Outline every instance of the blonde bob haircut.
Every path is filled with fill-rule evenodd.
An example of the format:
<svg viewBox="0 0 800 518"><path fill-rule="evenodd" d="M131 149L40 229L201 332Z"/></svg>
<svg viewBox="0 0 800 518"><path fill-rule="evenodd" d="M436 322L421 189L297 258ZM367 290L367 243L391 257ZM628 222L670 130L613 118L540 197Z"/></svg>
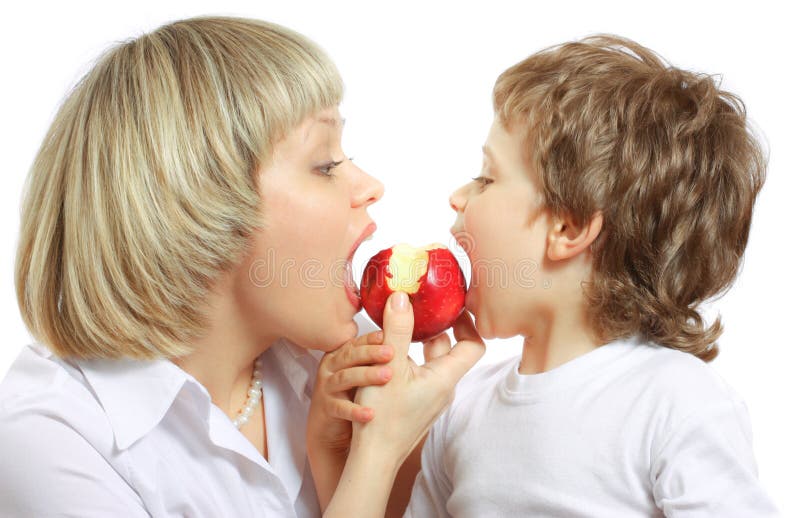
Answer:
<svg viewBox="0 0 800 518"><path fill-rule="evenodd" d="M21 207L21 228L15 264L16 295L23 320L35 338L61 357L91 359L180 357L192 351L188 342L203 335L209 321L203 307L215 279L243 259L253 231L260 225L260 199L254 173L270 160L273 144L308 116L341 102L343 86L338 71L322 50L310 40L281 26L252 19L206 16L177 21L116 45L104 52L63 101L40 147L28 175Z"/></svg>

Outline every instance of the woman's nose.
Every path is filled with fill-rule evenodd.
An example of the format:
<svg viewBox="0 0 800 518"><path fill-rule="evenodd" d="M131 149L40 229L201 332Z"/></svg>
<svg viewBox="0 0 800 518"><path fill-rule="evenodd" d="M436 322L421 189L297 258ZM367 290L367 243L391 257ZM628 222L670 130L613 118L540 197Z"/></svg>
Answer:
<svg viewBox="0 0 800 518"><path fill-rule="evenodd" d="M356 168L357 179L352 193L351 206L354 207L368 206L379 200L384 195L384 185L378 180L357 167Z"/></svg>

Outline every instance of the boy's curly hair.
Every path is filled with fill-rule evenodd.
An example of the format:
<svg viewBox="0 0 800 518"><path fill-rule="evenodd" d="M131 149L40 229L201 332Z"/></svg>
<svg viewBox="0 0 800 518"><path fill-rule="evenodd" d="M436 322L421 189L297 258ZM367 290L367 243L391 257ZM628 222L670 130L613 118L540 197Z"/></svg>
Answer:
<svg viewBox="0 0 800 518"><path fill-rule="evenodd" d="M496 81L493 96L495 112L506 127L515 126L526 133L526 154L542 193L543 205L557 215L572 217L576 224L585 225L597 210L603 213L603 230L591 247L594 276L583 286L592 325L604 342L637 334L643 338L711 361L718 353L717 340L723 329L720 318L706 328L698 309L700 303L729 289L735 278L746 246L755 199L765 180L766 159L757 139L747 126L744 104L737 95L721 90L713 77L674 68L652 51L632 41L612 35L599 35L544 49L505 71Z"/></svg>

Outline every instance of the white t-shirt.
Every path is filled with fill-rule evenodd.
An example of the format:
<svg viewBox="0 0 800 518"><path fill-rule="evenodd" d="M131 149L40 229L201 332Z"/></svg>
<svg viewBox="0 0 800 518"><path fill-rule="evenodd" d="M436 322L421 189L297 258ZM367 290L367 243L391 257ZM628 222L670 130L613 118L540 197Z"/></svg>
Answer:
<svg viewBox="0 0 800 518"><path fill-rule="evenodd" d="M212 403L206 388L170 361L61 361L40 343L25 347L0 385L0 516L159 517L315 517L320 513L305 450L306 419L319 358L285 340L280 340L263 354L263 404L266 417L269 463L240 432L221 409Z"/></svg>
<svg viewBox="0 0 800 518"><path fill-rule="evenodd" d="M424 446L421 471L416 480L406 517L593 517L765 517L778 515L775 507L759 483L752 450L750 421L745 404L705 363L690 354L630 339L613 342L549 371L533 375L519 375L519 357L472 372L459 384L455 401L435 423Z"/></svg>

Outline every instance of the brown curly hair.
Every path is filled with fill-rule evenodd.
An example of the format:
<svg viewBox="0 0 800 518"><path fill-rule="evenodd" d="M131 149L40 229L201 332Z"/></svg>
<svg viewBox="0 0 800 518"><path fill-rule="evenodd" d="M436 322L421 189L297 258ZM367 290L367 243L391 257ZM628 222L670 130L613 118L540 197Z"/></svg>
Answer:
<svg viewBox="0 0 800 518"><path fill-rule="evenodd" d="M591 247L593 276L583 287L592 328L604 342L632 335L712 361L719 353L716 341L724 329L719 318L706 328L698 309L700 303L728 290L735 279L747 243L754 203L766 177L766 157L746 121L745 107L739 97L721 89L714 77L675 68L654 52L630 40L612 35L598 35L544 49L501 73L494 87L494 110L505 126L521 127L525 134L527 159L541 189L544 206L558 216L570 216L578 225L585 225L597 210L603 214L603 229Z"/></svg>

